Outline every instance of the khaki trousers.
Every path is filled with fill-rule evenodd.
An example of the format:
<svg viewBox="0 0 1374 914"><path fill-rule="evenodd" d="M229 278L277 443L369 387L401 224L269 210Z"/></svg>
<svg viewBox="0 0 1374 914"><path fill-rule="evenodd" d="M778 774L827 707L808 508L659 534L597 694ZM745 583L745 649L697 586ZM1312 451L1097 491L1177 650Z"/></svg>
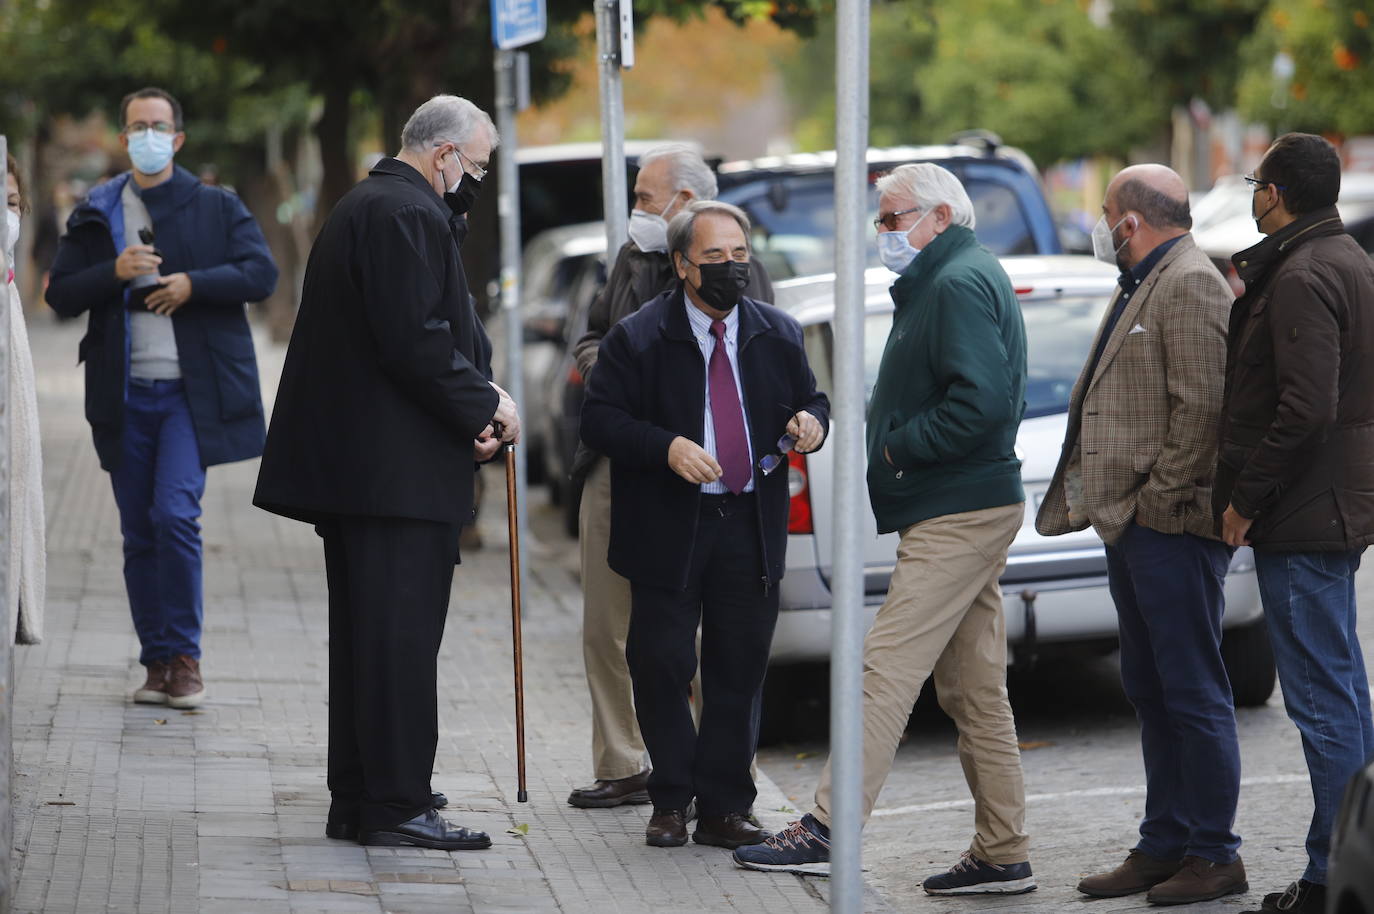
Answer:
<svg viewBox="0 0 1374 914"><path fill-rule="evenodd" d="M879 610L864 644L863 819L866 823L887 776L912 709L926 679L933 674L940 705L957 725L959 758L975 804L975 833L970 849L980 859L1000 865L1027 862L1029 841L1024 831L1024 788L1015 726L1006 690L1006 637L999 578L1005 566L1008 547L1023 522L1024 504L1017 504L933 518L902 530L896 565L885 602ZM828 762L817 790L815 817L829 826L831 802L831 770Z"/></svg>
<svg viewBox="0 0 1374 914"><path fill-rule="evenodd" d="M592 746L594 777L599 780L617 780L635 775L644 770L645 748L636 719L625 647L629 629L631 602L630 582L610 569L607 562L610 528L610 461L600 457L589 474L583 490L579 516L583 602L583 654L592 707Z"/></svg>

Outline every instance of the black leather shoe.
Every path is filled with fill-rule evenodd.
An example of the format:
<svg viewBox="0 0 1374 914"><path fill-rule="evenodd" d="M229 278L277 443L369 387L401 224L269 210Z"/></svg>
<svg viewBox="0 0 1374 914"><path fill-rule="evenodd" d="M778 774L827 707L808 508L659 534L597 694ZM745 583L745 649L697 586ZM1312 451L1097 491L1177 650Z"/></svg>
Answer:
<svg viewBox="0 0 1374 914"><path fill-rule="evenodd" d="M337 820L328 820L325 829L325 836L330 839L343 840L357 840L359 828L357 821L341 818ZM432 792L432 809L444 809L448 804L448 799L445 794L438 792Z"/></svg>
<svg viewBox="0 0 1374 914"><path fill-rule="evenodd" d="M567 799L570 805L580 808L607 808L625 805L638 805L647 804L651 801L647 788L649 773L648 769L627 778L611 780L597 779L593 785L574 789Z"/></svg>
<svg viewBox="0 0 1374 914"><path fill-rule="evenodd" d="M772 837L771 833L750 822L749 814L731 813L721 816L712 816L704 815L699 818L692 838L696 843L726 848L732 850L742 846L760 844Z"/></svg>
<svg viewBox="0 0 1374 914"><path fill-rule="evenodd" d="M662 809L656 807L646 829L646 845L656 847L681 847L687 843L686 815L684 810Z"/></svg>
<svg viewBox="0 0 1374 914"><path fill-rule="evenodd" d="M365 846L404 847L418 847L449 851L490 848L491 838L485 833L453 825L439 815L437 811L431 809L414 818L386 829L364 833L359 836L359 843Z"/></svg>

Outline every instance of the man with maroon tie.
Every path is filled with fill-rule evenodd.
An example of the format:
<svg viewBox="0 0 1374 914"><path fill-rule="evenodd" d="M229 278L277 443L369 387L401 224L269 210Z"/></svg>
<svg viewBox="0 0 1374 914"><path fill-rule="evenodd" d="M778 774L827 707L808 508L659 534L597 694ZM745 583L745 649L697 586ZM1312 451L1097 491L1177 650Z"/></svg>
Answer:
<svg viewBox="0 0 1374 914"><path fill-rule="evenodd" d="M828 398L816 390L798 323L784 312L741 295L749 280L749 219L734 205L702 200L685 207L668 226L669 254L680 283L614 326L603 340L584 404L581 429L584 442L611 460L610 567L631 582L631 619L627 650L637 716L654 767L647 786L655 809L645 835L650 846L673 847L687 843L686 808L695 798L699 814L695 842L731 848L763 841L768 835L746 819L756 793L749 769L757 742L761 691L778 607L778 584L783 572L788 514L787 451L812 452L821 446L828 429ZM700 625L703 707L700 732L693 725L687 693L697 662L694 637Z"/></svg>

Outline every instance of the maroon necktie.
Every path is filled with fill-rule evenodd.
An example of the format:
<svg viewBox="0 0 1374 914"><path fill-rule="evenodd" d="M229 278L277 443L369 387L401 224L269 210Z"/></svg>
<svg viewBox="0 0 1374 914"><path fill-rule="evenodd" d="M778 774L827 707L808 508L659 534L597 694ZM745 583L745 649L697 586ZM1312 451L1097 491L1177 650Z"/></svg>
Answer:
<svg viewBox="0 0 1374 914"><path fill-rule="evenodd" d="M722 469L722 481L731 492L739 494L751 480L751 471L745 426L734 375L724 339L725 325L721 320L712 321L711 329L715 342L708 368L712 416L715 436L716 458Z"/></svg>

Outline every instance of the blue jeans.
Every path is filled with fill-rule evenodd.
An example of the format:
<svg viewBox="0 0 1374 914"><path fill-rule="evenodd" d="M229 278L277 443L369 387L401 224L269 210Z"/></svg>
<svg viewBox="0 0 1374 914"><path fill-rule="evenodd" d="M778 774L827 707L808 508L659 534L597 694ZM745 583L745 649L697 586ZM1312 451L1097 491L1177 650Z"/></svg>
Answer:
<svg viewBox="0 0 1374 914"><path fill-rule="evenodd" d="M1374 752L1374 736L1368 680L1356 627L1355 576L1364 548L1348 552L1255 552L1258 580L1287 712L1300 731L1314 798L1314 809L1306 844L1309 860L1303 879L1326 885L1330 836L1347 782Z"/></svg>
<svg viewBox="0 0 1374 914"><path fill-rule="evenodd" d="M1116 544L1107 547L1109 586L1118 612L1123 688L1139 719L1147 790L1145 815L1136 849L1157 858L1174 859L1190 854L1221 864L1234 862L1241 842L1233 827L1239 794L1240 756L1232 693L1220 652L1224 603L1223 584L1232 552L1225 544L1186 534L1164 534L1134 523Z"/></svg>
<svg viewBox="0 0 1374 914"><path fill-rule="evenodd" d="M122 439L122 460L111 476L124 542L124 575L134 626L141 643L140 663L146 665L185 654L199 660L202 623L202 551L198 516L206 478L182 381L130 380Z"/></svg>

